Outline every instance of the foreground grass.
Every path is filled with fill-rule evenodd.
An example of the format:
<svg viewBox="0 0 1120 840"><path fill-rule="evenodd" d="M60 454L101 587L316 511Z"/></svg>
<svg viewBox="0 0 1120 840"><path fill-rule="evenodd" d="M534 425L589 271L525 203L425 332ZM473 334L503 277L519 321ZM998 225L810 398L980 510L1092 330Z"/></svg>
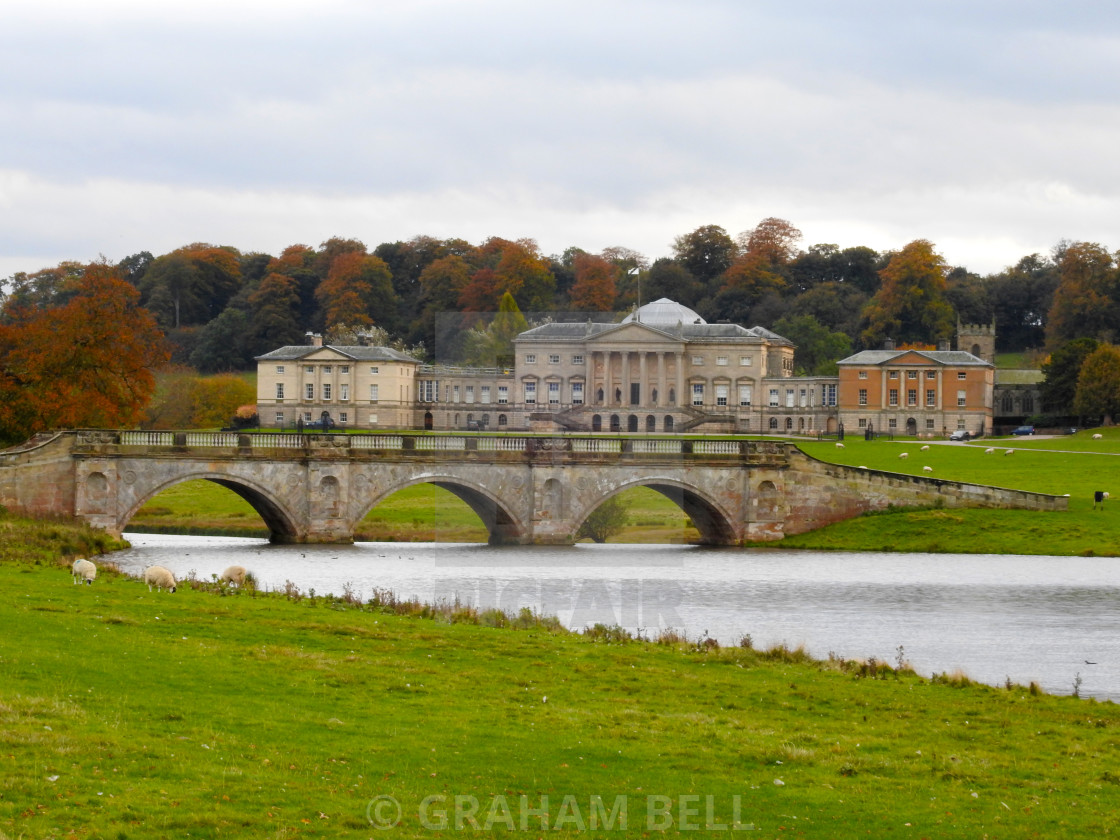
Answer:
<svg viewBox="0 0 1120 840"><path fill-rule="evenodd" d="M765 837L1091 837L1110 833L1120 801L1120 776L1114 766L1120 709L1108 703L1042 695L1020 686L996 689L953 678L930 681L874 663L811 662L798 651L633 642L605 627L590 637L561 633L531 619L519 631L462 623L496 618L447 609L439 620L412 618L332 599L181 588L175 595L152 593L134 580L103 572L92 587L74 587L65 569L31 555L0 563L0 669L0 833L12 837L326 837L375 835L368 817L396 816L389 797L400 805L401 821L391 837L438 837L441 816L471 833L575 835L580 829L609 824L616 836L676 835L738 818Z"/></svg>

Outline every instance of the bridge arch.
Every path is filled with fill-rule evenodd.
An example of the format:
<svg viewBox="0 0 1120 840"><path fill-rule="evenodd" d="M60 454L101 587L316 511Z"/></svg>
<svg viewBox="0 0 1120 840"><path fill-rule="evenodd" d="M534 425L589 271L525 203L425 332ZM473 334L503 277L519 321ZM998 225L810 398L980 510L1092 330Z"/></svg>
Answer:
<svg viewBox="0 0 1120 840"><path fill-rule="evenodd" d="M296 542L301 536L294 516L267 488L253 481L232 475L218 475L208 472L188 472L138 493L136 502L120 516L117 526L118 533L122 532L141 507L160 493L178 484L192 480L206 480L228 489L246 501L260 515L270 534L270 541L276 543Z"/></svg>
<svg viewBox="0 0 1120 840"><path fill-rule="evenodd" d="M355 526L379 504L398 491L419 484L432 484L450 492L468 505L479 518L488 532L490 545L514 544L525 542L528 538L528 529L510 510L502 500L482 486L453 475L422 475L407 479L386 488L362 506L360 514L351 525Z"/></svg>
<svg viewBox="0 0 1120 840"><path fill-rule="evenodd" d="M579 527L592 512L609 499L627 490L642 487L654 490L677 504L688 516L700 534L700 543L706 545L735 545L738 541L738 530L734 524L734 517L716 501L702 491L681 481L665 477L644 477L622 483L607 493L592 500L573 519L575 526L573 533L578 532Z"/></svg>

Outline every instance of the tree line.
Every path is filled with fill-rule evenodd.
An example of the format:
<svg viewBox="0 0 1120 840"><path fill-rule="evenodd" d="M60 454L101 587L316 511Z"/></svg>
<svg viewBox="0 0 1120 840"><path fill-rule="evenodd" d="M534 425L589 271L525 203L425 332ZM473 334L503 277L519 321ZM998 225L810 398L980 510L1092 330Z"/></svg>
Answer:
<svg viewBox="0 0 1120 840"><path fill-rule="evenodd" d="M432 361L469 364L494 341L493 316L500 311L500 333L546 318L605 318L663 296L678 300L708 320L765 326L797 344L797 374L832 373L837 359L859 349L878 347L889 337L899 346L932 347L953 336L957 323L996 323L999 352L1039 351L1040 359L1079 338L1111 346L1120 325L1120 259L1099 243L1061 241L1046 255L1030 254L999 273L982 275L948 265L929 240L918 239L893 252L823 243L802 247L802 233L786 219L768 218L734 237L719 225L704 225L673 240L670 255L651 260L621 245L592 253L574 246L557 255L543 255L534 240L493 237L479 244L424 236L367 247L361 240L334 237L316 247L294 244L277 255L239 251L235 246L194 243L156 257L145 251L113 263L68 263L7 278L1 303L3 386L32 392L36 377L45 377L62 349L37 351L43 370L34 373L28 331L37 328L57 345L119 349L131 341L136 347L117 361L134 358L140 368L162 363L161 356L204 372L249 370L255 356L284 345L303 343L308 331L347 341L359 330ZM121 404L120 423L151 395L146 379L112 372L106 376L121 388L99 402ZM74 419L64 411L48 411L41 402L67 403L62 395L4 404L4 413L41 417L33 426ZM78 338L73 307L84 301L101 332ZM118 314L95 312L91 296L104 296L130 318L133 328Z"/></svg>

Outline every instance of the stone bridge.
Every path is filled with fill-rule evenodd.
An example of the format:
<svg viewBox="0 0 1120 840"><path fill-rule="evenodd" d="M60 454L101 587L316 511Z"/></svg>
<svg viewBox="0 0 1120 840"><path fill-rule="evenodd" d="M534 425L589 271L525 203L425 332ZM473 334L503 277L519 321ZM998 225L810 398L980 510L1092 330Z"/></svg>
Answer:
<svg viewBox="0 0 1120 840"><path fill-rule="evenodd" d="M491 435L439 435L411 432L356 434L255 434L81 430L45 434L0 453L0 504L22 513L73 515L118 536L143 504L165 489L186 480L205 479L230 489L249 502L267 524L274 543L352 542L355 525L375 506L398 489L429 482L453 492L474 510L488 529L492 543L570 544L583 520L606 499L632 487L650 487L675 501L691 519L706 545L738 545L747 541L774 540L892 505L1065 510L1066 498L823 463L787 443L729 438Z"/></svg>

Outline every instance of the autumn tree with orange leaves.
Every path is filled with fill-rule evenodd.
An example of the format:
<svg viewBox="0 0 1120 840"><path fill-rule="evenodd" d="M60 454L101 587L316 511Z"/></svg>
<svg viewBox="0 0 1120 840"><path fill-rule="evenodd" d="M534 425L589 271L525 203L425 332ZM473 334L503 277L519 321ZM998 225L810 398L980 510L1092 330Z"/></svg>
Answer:
<svg viewBox="0 0 1120 840"><path fill-rule="evenodd" d="M617 270L613 264L602 257L580 252L573 258L572 265L576 278L570 292L570 299L572 307L577 310L596 311L610 311L614 306L617 292L615 278Z"/></svg>
<svg viewBox="0 0 1120 840"><path fill-rule="evenodd" d="M933 244L921 238L908 244L893 256L881 272L882 286L865 308L864 315L867 325L861 336L865 347L879 347L884 339L891 338L898 344L934 344L953 335L955 313L945 297L947 267L943 258L935 252Z"/></svg>
<svg viewBox="0 0 1120 840"><path fill-rule="evenodd" d="M161 331L150 313L139 307L139 292L103 262L88 265L79 277L71 277L60 304L45 308L31 308L6 301L0 312L0 440L12 444L40 431L63 428L134 426L155 389L152 370L168 360Z"/></svg>

